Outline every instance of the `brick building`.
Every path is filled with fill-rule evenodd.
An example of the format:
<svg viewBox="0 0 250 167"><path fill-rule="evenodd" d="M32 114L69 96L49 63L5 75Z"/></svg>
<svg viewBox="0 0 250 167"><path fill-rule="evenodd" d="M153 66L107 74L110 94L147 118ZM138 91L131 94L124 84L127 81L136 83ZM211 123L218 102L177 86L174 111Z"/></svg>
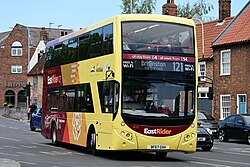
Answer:
<svg viewBox="0 0 250 167"><path fill-rule="evenodd" d="M1 79L0 88L0 106L2 107L5 101L7 102L15 107L20 107L25 108L27 105L27 98L24 91L23 87L25 87L27 83L27 74L31 66L32 68L32 63L28 63L33 57L36 52L37 55L37 49L38 45L41 41L45 41L57 38L70 32L73 30L61 29L43 29L47 31L41 37L41 28L35 27L28 27L18 24L16 24L14 28L10 31L0 33L0 61L3 63L0 67L0 81ZM34 60L33 64L36 62Z"/></svg>
<svg viewBox="0 0 250 167"><path fill-rule="evenodd" d="M198 110L204 110L210 114L213 114L214 108L212 101L208 99L208 95L209 87L212 87L212 85L208 83L213 81L213 71L214 61L213 54L212 43L216 37L220 34L233 19L235 17L231 17L231 0L219 0L219 19L207 22L203 22L201 18L195 18L190 17L195 21L196 25L197 44L198 48L198 58L199 62L198 69L198 73L199 77L205 77L200 79L198 90ZM167 0L167 3L162 6L162 14L172 15L173 16L177 16L177 7L174 3L174 0Z"/></svg>
<svg viewBox="0 0 250 167"><path fill-rule="evenodd" d="M249 22L250 10L250 1L245 6L240 12L232 21L214 41L212 45L214 58L214 77L215 95L214 101L215 115L217 119L223 119L229 115L236 113L250 113L250 84L249 80L250 74L250 55L249 57L250 49L250 26Z"/></svg>
<svg viewBox="0 0 250 167"><path fill-rule="evenodd" d="M235 17L225 17L224 20L219 20L221 19L211 21L209 22L205 22L203 23L204 39L202 39L202 27L201 23L197 23L196 26L197 43L198 49L198 58L199 62L198 67L198 76L201 77L199 82L198 93L198 107L200 110L204 110L208 112L209 114L213 114L213 112L214 108L212 104L212 100L208 100L208 93L209 87L212 87L212 85L205 82L213 82L213 73L214 59L213 50L211 47L211 45L213 41L224 29L232 20ZM204 46L203 46L202 45L202 40L204 40ZM202 46L204 48L204 52L203 50ZM204 75L206 77L202 78Z"/></svg>

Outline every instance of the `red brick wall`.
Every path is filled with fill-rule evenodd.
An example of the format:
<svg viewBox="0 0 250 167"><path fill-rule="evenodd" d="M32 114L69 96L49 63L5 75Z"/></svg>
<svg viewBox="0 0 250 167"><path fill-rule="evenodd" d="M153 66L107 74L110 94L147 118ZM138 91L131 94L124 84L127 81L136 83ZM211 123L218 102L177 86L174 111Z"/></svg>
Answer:
<svg viewBox="0 0 250 167"><path fill-rule="evenodd" d="M1 82L0 87L0 103L1 107L5 100L5 91L10 90L14 91L16 96L15 101L15 105L17 105L17 100L18 92L22 90L23 90L23 86L7 87L7 83L9 82L18 83L27 83L27 77L28 49L28 43L26 35L16 26L12 31L8 38L4 44L4 48L1 48L0 57L1 66L0 67L0 78ZM15 57L11 56L11 45L16 41L18 41L22 43L22 56L17 56ZM11 66L14 65L22 65L22 73L19 74L15 74L11 73ZM29 54L32 55L32 52Z"/></svg>
<svg viewBox="0 0 250 167"><path fill-rule="evenodd" d="M244 44L246 45L241 44L243 45L229 46L231 47L215 48L214 51L214 80L215 86L214 107L215 115L218 120L220 117L220 95L226 94L230 94L231 96L231 107L230 109L232 114L237 112L237 94L246 94L247 96L247 112L250 113L250 59L250 55L249 57L250 49L250 44ZM231 49L231 74L227 76L221 76L220 73L220 51L223 50L228 50L226 49Z"/></svg>

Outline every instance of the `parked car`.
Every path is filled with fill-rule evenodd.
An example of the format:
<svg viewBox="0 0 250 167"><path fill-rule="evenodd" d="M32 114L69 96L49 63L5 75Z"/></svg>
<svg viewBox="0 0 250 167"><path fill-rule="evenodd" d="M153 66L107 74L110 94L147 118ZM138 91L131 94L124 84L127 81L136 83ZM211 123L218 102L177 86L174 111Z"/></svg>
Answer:
<svg viewBox="0 0 250 167"><path fill-rule="evenodd" d="M41 119L42 109L41 107L37 107L33 113L32 114L30 120L30 129L31 131L35 131L38 127L39 130L41 127Z"/></svg>
<svg viewBox="0 0 250 167"><path fill-rule="evenodd" d="M197 147L202 147L200 148L204 151L210 151L212 149L214 140L213 139L212 131L208 128L204 128L203 126L198 125L197 132Z"/></svg>
<svg viewBox="0 0 250 167"><path fill-rule="evenodd" d="M214 138L218 138L219 135L218 130L218 122L211 116L213 115L209 115L206 111L200 110L198 110L198 124L204 127L205 128L209 128L212 132Z"/></svg>
<svg viewBox="0 0 250 167"><path fill-rule="evenodd" d="M227 117L223 120L219 122L219 140L223 142L227 141L230 139L235 139L247 141L248 144L250 144L250 114L235 114Z"/></svg>

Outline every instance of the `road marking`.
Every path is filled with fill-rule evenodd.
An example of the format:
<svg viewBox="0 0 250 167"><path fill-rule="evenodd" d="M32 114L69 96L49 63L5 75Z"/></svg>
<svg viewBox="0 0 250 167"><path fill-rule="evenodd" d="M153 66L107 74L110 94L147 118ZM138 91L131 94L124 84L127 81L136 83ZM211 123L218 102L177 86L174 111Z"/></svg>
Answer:
<svg viewBox="0 0 250 167"><path fill-rule="evenodd" d="M4 153L0 152L0 155L5 155L9 156L18 157L19 155L12 154Z"/></svg>
<svg viewBox="0 0 250 167"><path fill-rule="evenodd" d="M214 161L227 163L231 163L239 165L240 164L245 165L249 165L249 163L240 162L230 161L221 160L217 159L213 159L209 158L199 157L193 156L193 158L204 160Z"/></svg>
<svg viewBox="0 0 250 167"><path fill-rule="evenodd" d="M19 142L21 140L11 138L3 137L0 136L0 139L4 139L14 141L18 141Z"/></svg>
<svg viewBox="0 0 250 167"><path fill-rule="evenodd" d="M208 163L200 162L192 161L188 161L188 162L196 164L205 165L209 166L222 167L233 167L231 166L224 165L216 164Z"/></svg>
<svg viewBox="0 0 250 167"><path fill-rule="evenodd" d="M19 145L20 147L32 149L32 148L36 148L36 146L29 146L23 145Z"/></svg>
<svg viewBox="0 0 250 167"><path fill-rule="evenodd" d="M19 128L13 127L8 127L8 128L17 130Z"/></svg>
<svg viewBox="0 0 250 167"><path fill-rule="evenodd" d="M63 150L68 150L64 148L51 145L43 144L35 143L31 143L35 145L43 146L51 148L54 148L55 150L55 148Z"/></svg>
<svg viewBox="0 0 250 167"><path fill-rule="evenodd" d="M73 155L73 153L71 152L64 152L54 151L48 152L40 151L40 153L48 155L55 155L53 156L58 155Z"/></svg>
<svg viewBox="0 0 250 167"><path fill-rule="evenodd" d="M37 163L28 162L24 161L17 161L20 163L32 165L37 165Z"/></svg>
<svg viewBox="0 0 250 167"><path fill-rule="evenodd" d="M228 152L223 152L221 153L231 154L243 156L250 156L249 154L240 153Z"/></svg>
<svg viewBox="0 0 250 167"><path fill-rule="evenodd" d="M24 152L15 152L22 155L35 156L36 156L36 154Z"/></svg>
<svg viewBox="0 0 250 167"><path fill-rule="evenodd" d="M5 127L6 128L8 126L4 125L0 125L1 127Z"/></svg>
<svg viewBox="0 0 250 167"><path fill-rule="evenodd" d="M2 147L7 148L18 149L22 149L19 147L11 146L5 145Z"/></svg>

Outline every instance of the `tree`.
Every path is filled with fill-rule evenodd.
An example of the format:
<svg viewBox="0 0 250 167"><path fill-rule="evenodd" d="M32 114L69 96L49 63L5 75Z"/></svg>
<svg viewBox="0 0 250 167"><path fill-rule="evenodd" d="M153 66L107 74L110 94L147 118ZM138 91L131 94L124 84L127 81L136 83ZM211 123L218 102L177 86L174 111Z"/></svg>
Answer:
<svg viewBox="0 0 250 167"><path fill-rule="evenodd" d="M198 0L192 5L190 5L189 2L187 4L181 5L179 4L177 7L177 16L182 17L187 17L196 15L201 16L203 16L207 14L213 9L213 5L211 4L206 2L206 0Z"/></svg>
<svg viewBox="0 0 250 167"><path fill-rule="evenodd" d="M138 13L150 14L151 13L155 10L156 0L122 0L122 5L119 7L123 10L122 11L123 14ZM132 3L132 13L131 10L131 1Z"/></svg>

